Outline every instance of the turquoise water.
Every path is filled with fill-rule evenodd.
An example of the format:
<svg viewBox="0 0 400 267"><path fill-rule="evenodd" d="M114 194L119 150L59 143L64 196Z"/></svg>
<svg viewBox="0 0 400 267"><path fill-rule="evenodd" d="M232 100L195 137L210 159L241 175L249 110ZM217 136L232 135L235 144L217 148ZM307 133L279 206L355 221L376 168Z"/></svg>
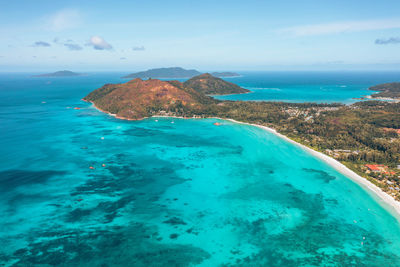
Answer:
<svg viewBox="0 0 400 267"><path fill-rule="evenodd" d="M400 266L400 226L398 221L367 192L347 178L301 149L259 128L222 121L220 126L213 125L215 119L191 120L167 118L154 118L136 122L119 120L99 112L79 99L103 83L120 81L120 74L105 73L66 79L34 79L25 74L0 74L0 213L0 265L11 266L339 266Z"/></svg>
<svg viewBox="0 0 400 267"><path fill-rule="evenodd" d="M349 104L359 101L353 98L359 98L373 93L367 88L382 83L400 81L400 72L357 72L353 71L341 72L334 72L243 72L243 77L228 78L227 80L238 84L252 91L253 93L236 95L218 96L217 98L223 100L245 100L258 101L262 100L292 102L307 102L330 103L337 102Z"/></svg>

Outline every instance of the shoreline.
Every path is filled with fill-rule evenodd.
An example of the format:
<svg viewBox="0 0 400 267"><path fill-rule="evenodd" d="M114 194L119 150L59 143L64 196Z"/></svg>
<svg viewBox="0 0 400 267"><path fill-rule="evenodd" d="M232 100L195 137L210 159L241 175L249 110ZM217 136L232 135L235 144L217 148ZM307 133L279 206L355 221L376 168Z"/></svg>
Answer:
<svg viewBox="0 0 400 267"><path fill-rule="evenodd" d="M124 117L118 116L117 115L104 110L103 110L95 105L92 101L88 101L84 99L80 99L83 101L89 103L91 103L94 108L106 114L116 118L118 119L132 121L137 121L149 118L150 117L146 117L139 119L132 119Z"/></svg>
<svg viewBox="0 0 400 267"><path fill-rule="evenodd" d="M400 223L400 202L395 200L394 198L385 192L380 188L369 181L365 178L357 174L346 166L340 162L333 158L321 152L312 149L302 144L297 142L269 127L261 125L242 122L231 119L227 119L217 118L220 119L225 120L240 124L244 124L254 126L260 128L277 136L291 143L300 147L312 155L316 157L324 162L348 178L355 182L363 188L368 190L376 196L378 200L382 201L383 203L396 218Z"/></svg>
<svg viewBox="0 0 400 267"><path fill-rule="evenodd" d="M100 111L116 118L124 120L137 121L154 117L185 119L216 119L228 121L239 124L249 125L255 127L260 128L281 138L288 142L297 146L301 148L306 151L313 156L321 160L360 186L365 190L367 190L374 195L379 202L378 203L385 208L400 222L400 202L395 200L394 198L385 192L380 188L369 181L365 178L359 175L340 162L333 158L321 152L312 149L302 144L297 142L269 127L261 125L237 121L233 119L225 118L214 117L202 118L193 118L173 116L164 116L160 115L142 118L143 119L131 119L123 117L120 117L114 114L104 111L96 106L93 102L88 101L81 99L84 101L92 104L94 108Z"/></svg>

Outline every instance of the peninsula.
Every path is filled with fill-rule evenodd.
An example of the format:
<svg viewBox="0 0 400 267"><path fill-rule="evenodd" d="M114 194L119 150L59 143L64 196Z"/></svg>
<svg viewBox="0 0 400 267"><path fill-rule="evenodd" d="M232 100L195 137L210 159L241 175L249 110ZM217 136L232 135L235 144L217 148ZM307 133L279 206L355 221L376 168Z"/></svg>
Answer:
<svg viewBox="0 0 400 267"><path fill-rule="evenodd" d="M221 92L214 87L216 78L208 74L203 74L186 82L151 80L144 81L136 79L123 84L108 84L90 93L84 100L92 103L101 110L123 119L141 119L153 116L172 116L190 118L206 118L215 117L234 120L267 127L313 150L318 151L337 160L357 174L365 178L394 198L400 201L400 103L392 103L384 101L370 101L358 102L351 105L333 104L299 103L236 101L220 101L206 95L211 92Z"/></svg>
<svg viewBox="0 0 400 267"><path fill-rule="evenodd" d="M33 77L68 77L81 76L85 74L83 74L74 72L66 70L62 70L64 71L59 71L51 73L42 74L38 75L34 75Z"/></svg>
<svg viewBox="0 0 400 267"><path fill-rule="evenodd" d="M396 100L400 100L400 82L394 82L392 83L387 83L374 86L370 87L369 90L374 91L378 91L378 93L374 94L371 95L371 98L386 98Z"/></svg>

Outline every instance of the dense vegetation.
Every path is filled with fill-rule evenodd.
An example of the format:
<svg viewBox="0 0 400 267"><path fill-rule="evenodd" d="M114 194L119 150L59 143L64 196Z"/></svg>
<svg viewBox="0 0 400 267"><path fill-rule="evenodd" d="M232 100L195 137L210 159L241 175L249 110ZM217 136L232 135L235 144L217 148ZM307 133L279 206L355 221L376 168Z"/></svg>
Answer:
<svg viewBox="0 0 400 267"><path fill-rule="evenodd" d="M184 85L193 89L203 94L210 95L216 95L235 94L248 93L250 91L239 86L233 83L228 82L222 79L213 76L210 74L206 73L201 75L196 76L184 82Z"/></svg>
<svg viewBox="0 0 400 267"><path fill-rule="evenodd" d="M371 96L375 98L377 97L392 98L400 98L400 82L395 82L393 83L388 83L382 84L368 88L373 91L378 91L380 92Z"/></svg>

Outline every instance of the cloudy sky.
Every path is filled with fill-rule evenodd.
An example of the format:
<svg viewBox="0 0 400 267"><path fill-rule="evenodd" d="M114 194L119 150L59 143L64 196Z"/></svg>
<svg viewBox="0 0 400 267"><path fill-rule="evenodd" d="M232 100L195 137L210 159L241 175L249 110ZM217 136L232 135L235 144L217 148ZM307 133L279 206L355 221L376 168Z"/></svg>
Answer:
<svg viewBox="0 0 400 267"><path fill-rule="evenodd" d="M156 67L179 66L204 70L274 70L297 69L301 70L316 69L400 69L400 0L342 0L328 1L312 0L216 1L181 1L177 0L165 1L51 1L31 0L6 1L0 0L0 71L29 71L69 69L79 71L113 70L118 71L139 70Z"/></svg>

